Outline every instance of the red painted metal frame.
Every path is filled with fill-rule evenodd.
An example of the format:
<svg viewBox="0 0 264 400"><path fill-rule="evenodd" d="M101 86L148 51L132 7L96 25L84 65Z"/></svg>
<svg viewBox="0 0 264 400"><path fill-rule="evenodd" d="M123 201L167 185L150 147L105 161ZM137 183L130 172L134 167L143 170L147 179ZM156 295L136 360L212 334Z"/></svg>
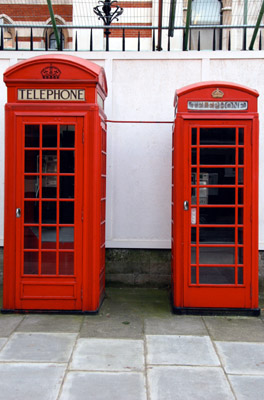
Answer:
<svg viewBox="0 0 264 400"><path fill-rule="evenodd" d="M102 68L88 61L76 57L61 55L38 56L8 69L4 75L4 79L8 88L8 101L6 109L5 208L4 265L4 280L3 311L24 311L28 310L88 312L97 312L104 296L105 196L106 174L106 117L102 108L97 102L98 94L103 101L107 94L107 86L104 72ZM23 127L24 123L49 124L70 124L76 126L76 171L75 228L77 232L75 239L76 264L77 270L75 276L53 276L43 277L23 276L21 272L23 225L23 218L16 218L15 214L16 208L21 208L23 213L23 141ZM37 101L17 101L17 88L78 88L85 89L85 101L81 102ZM52 64L61 70L61 79L42 79L41 69ZM21 289L25 282L31 285L28 298L23 297ZM42 284L48 284L48 288L42 296L38 287Z"/></svg>
<svg viewBox="0 0 264 400"><path fill-rule="evenodd" d="M235 84L223 82L204 82L187 87L176 92L175 103L178 108L173 131L172 174L172 276L173 306L175 310L182 309L243 309L252 310L258 308L258 125L257 102L258 92ZM235 285L191 284L190 279L190 252L191 245L190 241L191 219L191 136L191 127L219 127L243 127L246 133L245 152L245 194L244 203L245 211L243 220L246 235L243 245L245 249L244 262L246 272L244 285L237 285L237 272ZM187 109L187 101L218 101L212 97L212 92L217 88L224 92L224 97L219 101L248 101L248 111L223 111L219 112L199 111L191 111ZM189 211L183 211L183 203L185 199L189 201L190 207ZM230 146L215 146L205 145L206 148L211 147L225 148Z"/></svg>

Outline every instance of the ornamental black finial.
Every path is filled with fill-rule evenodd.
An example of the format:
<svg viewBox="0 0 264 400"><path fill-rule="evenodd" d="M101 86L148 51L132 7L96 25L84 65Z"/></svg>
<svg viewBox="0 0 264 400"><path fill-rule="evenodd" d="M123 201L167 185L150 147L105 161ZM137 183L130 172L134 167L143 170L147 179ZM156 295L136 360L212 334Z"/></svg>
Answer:
<svg viewBox="0 0 264 400"><path fill-rule="evenodd" d="M103 3L93 8L94 13L100 18L97 19L101 19L104 21L104 25L110 26L109 25L116 19L118 22L118 17L122 14L124 10L120 6L113 4L118 2L116 1L109 1L105 0L105 1L100 0L99 3ZM112 8L114 10L111 12Z"/></svg>

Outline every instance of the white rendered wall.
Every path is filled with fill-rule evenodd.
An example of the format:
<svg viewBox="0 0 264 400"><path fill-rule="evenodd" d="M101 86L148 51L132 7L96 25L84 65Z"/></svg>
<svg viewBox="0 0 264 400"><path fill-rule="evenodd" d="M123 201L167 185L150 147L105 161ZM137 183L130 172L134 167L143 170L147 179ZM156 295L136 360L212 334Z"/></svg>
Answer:
<svg viewBox="0 0 264 400"><path fill-rule="evenodd" d="M209 80L220 80L243 84L259 91L260 137L260 177L259 200L260 207L259 224L259 248L264 250L264 188L262 184L264 177L263 139L264 125L264 80L262 80L264 56L264 52L197 52L161 53L140 53L105 53L87 52L75 53L80 57L86 58L104 67L106 72L109 94L104 107L109 120L146 121L172 121L174 116L173 103L175 90L189 84ZM170 212L171 190L171 140L172 124L164 124L108 123L107 196L107 228L106 233L107 247L138 248L170 248ZM6 101L6 88L1 80L0 85L0 246L3 245L3 209L4 173L4 105ZM0 73L18 61L45 53L35 52L0 52Z"/></svg>

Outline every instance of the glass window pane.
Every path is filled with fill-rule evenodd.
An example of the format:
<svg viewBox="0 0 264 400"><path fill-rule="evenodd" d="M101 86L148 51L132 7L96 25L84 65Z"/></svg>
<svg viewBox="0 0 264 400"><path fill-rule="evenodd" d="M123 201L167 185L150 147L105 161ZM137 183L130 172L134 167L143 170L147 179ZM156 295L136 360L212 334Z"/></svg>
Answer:
<svg viewBox="0 0 264 400"><path fill-rule="evenodd" d="M59 232L59 248L62 249L73 249L74 247L74 227L60 227Z"/></svg>
<svg viewBox="0 0 264 400"><path fill-rule="evenodd" d="M200 25L207 24L217 24L215 25L221 24L221 2L218 1L220 0L210 0L210 4L208 4L208 1L200 0L193 0L192 2L192 6L191 23Z"/></svg>
<svg viewBox="0 0 264 400"><path fill-rule="evenodd" d="M243 264L243 247L238 247L238 264Z"/></svg>
<svg viewBox="0 0 264 400"><path fill-rule="evenodd" d="M200 131L200 144L203 145L235 145L236 143L236 129L234 128L201 128Z"/></svg>
<svg viewBox="0 0 264 400"><path fill-rule="evenodd" d="M196 264L196 247L191 247L191 264Z"/></svg>
<svg viewBox="0 0 264 400"><path fill-rule="evenodd" d="M35 150L26 150L25 153L25 172L28 173L28 172L35 173L39 172L39 151Z"/></svg>
<svg viewBox="0 0 264 400"><path fill-rule="evenodd" d="M243 228L238 228L238 244L243 244Z"/></svg>
<svg viewBox="0 0 264 400"><path fill-rule="evenodd" d="M38 274L38 252L24 252L24 274L34 274L34 275Z"/></svg>
<svg viewBox="0 0 264 400"><path fill-rule="evenodd" d="M197 143L197 128L192 128L192 145L196 145Z"/></svg>
<svg viewBox="0 0 264 400"><path fill-rule="evenodd" d="M74 253L72 252L60 252L59 257L59 275L73 275L74 273Z"/></svg>
<svg viewBox="0 0 264 400"><path fill-rule="evenodd" d="M239 128L239 145L243 145L244 143L244 128Z"/></svg>
<svg viewBox="0 0 264 400"><path fill-rule="evenodd" d="M57 205L55 201L51 202L47 201L43 201L42 204L42 223L45 224L56 224L56 205Z"/></svg>
<svg viewBox="0 0 264 400"><path fill-rule="evenodd" d="M244 182L244 169L242 168L238 168L238 184L243 184Z"/></svg>
<svg viewBox="0 0 264 400"><path fill-rule="evenodd" d="M200 207L200 221L199 221L201 225L218 225L235 224L235 208L206 208Z"/></svg>
<svg viewBox="0 0 264 400"><path fill-rule="evenodd" d="M48 148L58 147L57 146L57 125L43 125L43 134L42 132L43 137L42 142L43 140L42 146Z"/></svg>
<svg viewBox="0 0 264 400"><path fill-rule="evenodd" d="M25 201L24 204L24 222L27 223L31 223L35 224L39 223L39 202L37 201Z"/></svg>
<svg viewBox="0 0 264 400"><path fill-rule="evenodd" d="M37 176L25 176L24 181L24 194L25 198L38 198L39 196L39 177Z"/></svg>
<svg viewBox="0 0 264 400"><path fill-rule="evenodd" d="M201 148L200 151L200 164L203 165L231 165L235 164L235 148L227 148L223 149L219 148Z"/></svg>
<svg viewBox="0 0 264 400"><path fill-rule="evenodd" d="M200 242L204 244L234 244L235 242L235 228L220 228L216 227L218 228L201 228L199 229L200 237Z"/></svg>
<svg viewBox="0 0 264 400"><path fill-rule="evenodd" d="M243 188L239 188L238 191L238 204L244 204L244 201L243 196L244 190Z"/></svg>
<svg viewBox="0 0 264 400"><path fill-rule="evenodd" d="M196 284L196 267L191 267L191 282L192 284Z"/></svg>
<svg viewBox="0 0 264 400"><path fill-rule="evenodd" d="M235 248L233 247L200 247L199 250L199 263L202 264L235 264Z"/></svg>
<svg viewBox="0 0 264 400"><path fill-rule="evenodd" d="M43 175L42 178L42 198L56 198L57 196L57 176L47 176Z"/></svg>
<svg viewBox="0 0 264 400"><path fill-rule="evenodd" d="M60 205L60 214L59 223L62 224L73 224L74 222L74 202L62 202L61 200Z"/></svg>
<svg viewBox="0 0 264 400"><path fill-rule="evenodd" d="M56 227L42 227L41 247L44 249L56 249Z"/></svg>
<svg viewBox="0 0 264 400"><path fill-rule="evenodd" d="M75 170L74 165L74 151L60 151L60 172L63 173L74 173Z"/></svg>
<svg viewBox="0 0 264 400"><path fill-rule="evenodd" d="M238 269L238 284L242 284L244 283L243 280L243 269L244 268L240 267Z"/></svg>
<svg viewBox="0 0 264 400"><path fill-rule="evenodd" d="M56 273L56 252L42 252L41 259L41 274L44 275L55 275Z"/></svg>
<svg viewBox="0 0 264 400"><path fill-rule="evenodd" d="M200 284L234 284L235 282L235 268L229 267L231 268L223 267L200 267L199 270L199 280Z"/></svg>
<svg viewBox="0 0 264 400"><path fill-rule="evenodd" d="M235 188L203 188L205 189L200 189L200 204L221 205L221 204L225 205L232 204L230 205L235 205Z"/></svg>
<svg viewBox="0 0 264 400"><path fill-rule="evenodd" d="M25 147L39 147L39 125L25 125Z"/></svg>
<svg viewBox="0 0 264 400"><path fill-rule="evenodd" d="M235 168L201 168L200 171L200 185L204 184L215 185L235 185L236 181L235 180Z"/></svg>
<svg viewBox="0 0 264 400"><path fill-rule="evenodd" d="M37 227L29 227L25 226L24 229L24 249L38 249L39 245L39 228Z"/></svg>
<svg viewBox="0 0 264 400"><path fill-rule="evenodd" d="M239 148L239 165L243 165L244 163L244 150L243 148Z"/></svg>
<svg viewBox="0 0 264 400"><path fill-rule="evenodd" d="M196 227L192 227L191 230L191 242L192 244L196 244Z"/></svg>
<svg viewBox="0 0 264 400"><path fill-rule="evenodd" d="M74 176L61 176L60 179L60 198L74 198Z"/></svg>
<svg viewBox="0 0 264 400"><path fill-rule="evenodd" d="M54 151L49 151L45 150L47 151L43 151L42 158L42 172L45 173L57 173L57 152L53 150Z"/></svg>
<svg viewBox="0 0 264 400"><path fill-rule="evenodd" d="M60 128L60 147L68 148L71 147L71 148L74 147L75 143L75 126L73 125L61 125Z"/></svg>
<svg viewBox="0 0 264 400"><path fill-rule="evenodd" d="M238 208L238 224L243 224L243 208Z"/></svg>

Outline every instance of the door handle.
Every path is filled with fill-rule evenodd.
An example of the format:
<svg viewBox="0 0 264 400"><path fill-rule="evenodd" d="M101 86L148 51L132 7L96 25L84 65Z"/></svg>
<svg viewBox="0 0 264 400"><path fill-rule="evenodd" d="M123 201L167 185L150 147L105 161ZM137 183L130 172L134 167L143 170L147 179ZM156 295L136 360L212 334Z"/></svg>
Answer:
<svg viewBox="0 0 264 400"><path fill-rule="evenodd" d="M184 211L188 211L189 209L189 202L188 201L184 201L183 205Z"/></svg>
<svg viewBox="0 0 264 400"><path fill-rule="evenodd" d="M20 208L16 208L16 218L20 218L21 216L21 209Z"/></svg>

